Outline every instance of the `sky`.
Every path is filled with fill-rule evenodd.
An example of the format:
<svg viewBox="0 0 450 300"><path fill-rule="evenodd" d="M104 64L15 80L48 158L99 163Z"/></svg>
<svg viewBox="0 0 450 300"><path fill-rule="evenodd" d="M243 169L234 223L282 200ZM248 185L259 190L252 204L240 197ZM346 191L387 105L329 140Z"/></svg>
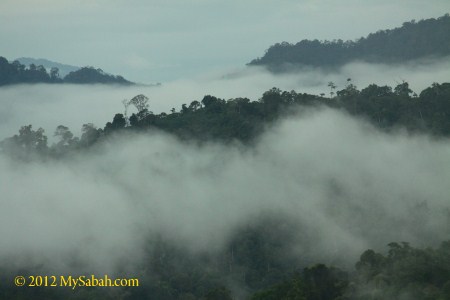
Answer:
<svg viewBox="0 0 450 300"><path fill-rule="evenodd" d="M324 92L328 97L330 90L327 85L330 81L334 82L338 91L344 88L347 83L347 78L351 78L353 83L360 90L373 83L394 87L404 80L408 82L412 90L418 94L434 82L447 82L450 77L450 60L448 57L439 60L393 66L380 64L352 63L343 66L338 72L330 73L314 69L292 74L273 74L257 66L223 76L223 70L199 75L195 78L179 79L166 82L159 86L142 86L76 85L68 84L54 85L42 84L5 86L0 89L0 140L15 135L21 126L32 124L35 129L42 127L49 138L49 145L53 142L53 133L58 125L68 126L76 136L80 136L82 124L92 123L102 129L107 122L111 122L115 113L124 113L123 99L131 100L136 95L143 94L149 98L149 109L156 114L163 112L169 113L173 107L179 112L183 103L188 105L194 100L201 101L205 95L212 95L226 100L234 98L245 97L256 102L265 92L275 86L285 91L294 91L318 95ZM135 108L129 108L128 115L137 112Z"/></svg>
<svg viewBox="0 0 450 300"><path fill-rule="evenodd" d="M255 219L255 215L275 211L292 223L293 238L287 241L292 256L333 264L339 257L352 265L365 249L385 250L384 245L393 241L407 241L416 246L434 246L449 237L448 194L450 142L421 135L379 132L364 121L333 110L321 109L280 121L262 135L254 147L208 143L198 145L181 142L172 136L157 132L115 137L89 151L55 161L17 162L0 152L0 238L5 246L0 248L0 261L7 262L14 269L47 263L47 267L70 271L72 259L83 258L87 270L103 274L120 262L131 258L138 265L149 234L161 234L195 252L221 250L210 246L224 247L234 231ZM19 57L43 58L78 66L91 65L136 82L163 82L160 86L55 85L45 84L4 86L0 90L0 141L18 132L20 126L32 124L34 130L43 127L51 146L54 142L53 132L58 125L66 125L78 137L82 124L93 123L101 129L116 114L124 111L122 100L143 94L149 97L150 110L156 113L171 111L209 94L225 99L247 97L254 101L272 87L314 94L329 93L328 82L333 81L341 90L349 77L360 90L372 83L393 86L405 80L417 94L434 82L447 82L450 77L450 59L411 63L399 66L375 65L358 62L348 64L333 74L313 69L297 74L275 75L258 68L245 69L245 64L259 56L272 44L283 41L295 43L303 39L355 39L378 30L401 26L403 22L441 16L450 11L450 0L367 1L355 0L248 0L244 1L192 0L0 0L0 55L12 60Z"/></svg>
<svg viewBox="0 0 450 300"><path fill-rule="evenodd" d="M388 0L370 1L348 0L339 1L323 0L226 0L73 0L1 0L0 5L0 55L10 60L21 57L44 58L63 63L80 66L95 66L113 74L119 74L132 81L145 83L162 82L195 77L205 73L232 68L240 68L253 59L261 56L270 45L283 41L295 43L303 39L355 39L381 29L387 29L401 26L403 22L441 16L450 11L450 2L446 0Z"/></svg>

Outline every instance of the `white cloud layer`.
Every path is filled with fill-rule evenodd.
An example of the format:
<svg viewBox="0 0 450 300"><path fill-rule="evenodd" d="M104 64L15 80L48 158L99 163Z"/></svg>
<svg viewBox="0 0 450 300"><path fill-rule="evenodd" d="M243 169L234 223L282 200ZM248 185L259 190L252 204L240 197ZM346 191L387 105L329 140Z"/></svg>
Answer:
<svg viewBox="0 0 450 300"><path fill-rule="evenodd" d="M254 101L258 100L264 92L274 87L289 91L294 90L313 94L328 93L327 82L332 81L338 86L337 90L343 89L347 82L347 78L352 78L352 82L361 89L372 83L394 87L403 80L409 82L412 89L418 93L435 82L446 82L450 76L450 59L445 59L401 66L374 65L363 63L353 63L345 66L337 73L327 73L314 69L292 74L275 75L258 68L227 70L222 69L189 79L168 82L158 87L146 87L142 86L126 87L102 85L87 86L83 85L29 85L0 87L0 140L16 134L21 126L31 124L36 128L43 127L50 138L58 125L68 126L77 137L84 123L93 123L97 126L102 127L113 118L114 114L125 112L121 102L142 93L150 98L150 110L155 113L169 112L172 107L178 111L183 103L188 104L195 100L199 101L208 94L225 99L247 97Z"/></svg>
<svg viewBox="0 0 450 300"><path fill-rule="evenodd" d="M284 241L291 247L290 252L301 261L310 260L340 264L355 261L360 252L370 247L381 248L391 241L406 241L418 246L431 245L449 238L448 191L450 144L446 141L434 141L427 138L383 134L349 116L329 110L308 113L283 121L265 134L255 148L245 149L235 146L185 144L163 134L135 135L113 139L92 152L81 153L73 159L43 163L16 163L0 155L0 237L2 241L0 259L17 268L43 264L46 268L75 271L73 260L80 259L84 271L101 273L112 272L119 263L137 264L149 234L159 234L188 250L214 252L222 247L234 230L253 221L262 214L276 214L290 221L293 240Z"/></svg>

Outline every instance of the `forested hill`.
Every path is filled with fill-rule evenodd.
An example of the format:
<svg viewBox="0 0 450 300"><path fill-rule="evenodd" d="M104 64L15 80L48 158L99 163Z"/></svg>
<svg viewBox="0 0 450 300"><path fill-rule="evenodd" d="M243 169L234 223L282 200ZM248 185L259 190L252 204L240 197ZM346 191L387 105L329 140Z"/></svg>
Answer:
<svg viewBox="0 0 450 300"><path fill-rule="evenodd" d="M349 62L357 60L375 63L401 63L417 59L429 57L442 57L450 55L450 17L448 13L441 17L416 21L405 22L402 27L389 30L382 30L370 34L355 41L350 41L335 40L331 41L303 40L295 44L284 42L273 45L267 50L264 56L253 60L247 65L259 65L266 66L272 71L284 71L294 67L309 66L331 68L340 66Z"/></svg>
<svg viewBox="0 0 450 300"><path fill-rule="evenodd" d="M59 73L59 69L55 67L51 68L49 72L47 70L44 66L40 65L30 64L28 67L22 64L17 60L11 63L5 58L0 56L0 86L15 84L38 83L66 83L89 84L94 84L98 83L107 84L122 84L129 85L133 83L120 76L116 76L105 73L103 70L92 67L84 67L78 70L71 72L62 78Z"/></svg>
<svg viewBox="0 0 450 300"><path fill-rule="evenodd" d="M60 77L64 77L71 72L81 69L81 67L60 63L53 61L41 58L37 59L28 57L22 57L15 59L19 62L24 65L28 66L32 64L33 64L37 66L43 65L47 70L52 70L50 69L54 67L58 68Z"/></svg>
<svg viewBox="0 0 450 300"><path fill-rule="evenodd" d="M357 89L349 79L346 87L339 91L334 91L335 86L331 86L330 97L320 96L292 91L282 91L276 88L266 91L258 101L251 101L247 98L238 98L225 100L207 94L201 101L195 100L188 105L184 103L178 112L174 108L168 113L155 114L149 110L148 97L139 94L125 103L126 107L133 106L139 111L130 116L120 113L115 114L111 122L107 122L103 128L97 128L92 123L82 125L82 134L80 138L74 136L66 126L61 125L57 127L54 136L61 141L49 147L47 143L48 139L42 128L33 130L31 125L21 127L18 134L0 141L0 153L22 160L27 160L31 157L40 157L44 159L64 156L91 147L118 132L143 132L149 130L157 130L171 134L183 140L232 142L237 140L245 144L251 144L268 125L281 118L287 116L298 107L326 107L343 111L351 115L365 119L381 130L388 131L404 128L411 133L427 133L436 137L450 138L450 83L433 84L418 95L411 90L407 82L403 82L394 88L372 84L361 90Z"/></svg>
<svg viewBox="0 0 450 300"><path fill-rule="evenodd" d="M0 299L93 299L230 300L234 299L273 300L301 299L308 300L370 300L381 299L438 300L450 299L450 241L445 241L438 247L422 249L412 247L406 242L388 244L387 254L370 249L362 253L354 268L340 269L317 262L311 265L296 261L287 255L294 246L298 247L298 240L293 234L296 224L287 217L267 216L262 215L258 220L237 229L217 254L197 253L177 245L163 235L143 239L142 264L136 272L140 279L140 286L109 289L102 287L76 288L39 286L34 288L16 287L11 279L18 274L48 274L45 265L30 265L27 270L8 270L5 266L0 274ZM284 91L274 88L264 93L258 101L241 98L226 100L207 95L200 101L194 101L168 113L153 114L150 110L149 98L140 94L123 104L134 107L139 111L130 115L118 113L101 129L89 123L82 126L82 134L78 139L65 125L58 126L54 134L57 142L50 146L43 128L34 130L31 125L23 126L17 134L0 142L0 155L25 163L38 161L54 163L58 159L70 158L90 149L121 134L149 133L162 131L188 141L240 141L247 146L271 123L289 115L298 108L326 107L343 111L350 115L365 119L381 130L393 130L404 127L408 132L431 133L437 138L447 139L450 135L450 83L435 83L416 95L405 81L395 87L370 85L359 91L349 80L346 88L335 92L333 86L329 97ZM420 226L435 219L425 200L420 206L412 206L403 213ZM345 201L332 206L342 212L346 210ZM232 288L247 295L239 298L232 296ZM75 255L69 266L83 265L75 260L79 256ZM156 172L167 178L172 177L157 167ZM441 211L449 222L449 212L446 208ZM329 194L334 202L340 195ZM357 213L363 210L351 203ZM334 193L339 194L340 188L334 188ZM148 152L147 147L138 150ZM142 195L134 191L129 194ZM117 276L127 277L126 273Z"/></svg>

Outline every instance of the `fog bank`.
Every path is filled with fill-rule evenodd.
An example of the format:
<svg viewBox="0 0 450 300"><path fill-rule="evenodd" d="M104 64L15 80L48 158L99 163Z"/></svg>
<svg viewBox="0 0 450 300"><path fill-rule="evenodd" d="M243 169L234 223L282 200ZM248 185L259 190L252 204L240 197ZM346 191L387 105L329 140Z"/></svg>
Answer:
<svg viewBox="0 0 450 300"><path fill-rule="evenodd" d="M134 86L130 87L103 85L24 85L0 87L0 140L17 133L21 126L31 124L36 128L43 127L50 138L58 125L68 126L76 136L80 134L81 126L86 123L93 123L100 128L113 118L114 114L123 112L122 99L130 99L139 94L143 94L150 98L150 110L155 113L168 112L174 107L178 112L182 104L188 104L195 100L199 101L208 94L225 99L246 97L254 101L260 98L264 92L275 86L283 90L329 95L328 81L333 81L337 86L337 90L343 89L347 83L347 78L352 78L352 83L361 89L371 84L395 86L405 80L415 92L419 93L434 82L446 82L450 77L450 59L422 61L400 66L377 65L364 63L354 63L346 65L338 72L329 73L316 69L304 70L298 73L274 75L261 68L251 68L228 70L221 69L192 79L167 82L158 87ZM130 109L129 115L134 112Z"/></svg>
<svg viewBox="0 0 450 300"><path fill-rule="evenodd" d="M293 240L286 241L290 254L302 261L330 262L340 265L355 261L360 253L368 247L378 249L393 241L406 241L418 246L433 245L449 237L448 182L450 178L450 142L435 141L423 136L409 137L400 134L390 135L378 132L367 124L332 110L322 110L285 120L265 133L255 147L225 146L218 144L197 145L182 143L170 136L160 133L141 135L118 136L90 151L62 161L25 163L13 162L0 155L0 237L2 241L0 260L9 262L15 269L42 265L46 268L69 271L77 267L85 271L103 273L113 271L120 264L138 264L149 237L158 235L190 251L213 253L222 249L237 229L252 222L261 215L274 213L290 221Z"/></svg>

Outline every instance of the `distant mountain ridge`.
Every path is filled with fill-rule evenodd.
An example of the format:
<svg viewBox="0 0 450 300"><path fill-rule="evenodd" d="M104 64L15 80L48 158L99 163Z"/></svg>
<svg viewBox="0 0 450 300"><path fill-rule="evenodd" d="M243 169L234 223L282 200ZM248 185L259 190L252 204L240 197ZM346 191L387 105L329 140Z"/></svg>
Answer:
<svg viewBox="0 0 450 300"><path fill-rule="evenodd" d="M32 64L36 65L37 66L41 65L45 67L48 71L52 68L58 68L59 70L59 76L64 77L70 73L78 70L82 68L81 67L65 64L53 61L47 60L49 59L39 58L40 59L25 57L21 57L16 59L18 61L22 64L28 66Z"/></svg>
<svg viewBox="0 0 450 300"><path fill-rule="evenodd" d="M278 43L269 47L263 57L252 60L248 65L253 66L257 65L266 66L270 71L281 72L305 66L332 68L341 66L352 61L362 61L374 63L402 63L418 59L433 57L444 57L450 55L450 14L446 14L436 19L432 18L417 22L414 20L403 23L402 27L389 30L380 30L354 41L332 40L334 41L303 40L295 44L286 42Z"/></svg>
<svg viewBox="0 0 450 300"><path fill-rule="evenodd" d="M18 60L10 62L5 58L0 56L0 86L5 85L35 83L64 83L87 84L110 84L133 85L134 83L127 80L123 77L119 75L112 75L107 73L102 70L90 66L81 68L73 66L61 64L44 59L22 58L25 63L31 62L28 66ZM58 66L64 68L62 73Z"/></svg>

